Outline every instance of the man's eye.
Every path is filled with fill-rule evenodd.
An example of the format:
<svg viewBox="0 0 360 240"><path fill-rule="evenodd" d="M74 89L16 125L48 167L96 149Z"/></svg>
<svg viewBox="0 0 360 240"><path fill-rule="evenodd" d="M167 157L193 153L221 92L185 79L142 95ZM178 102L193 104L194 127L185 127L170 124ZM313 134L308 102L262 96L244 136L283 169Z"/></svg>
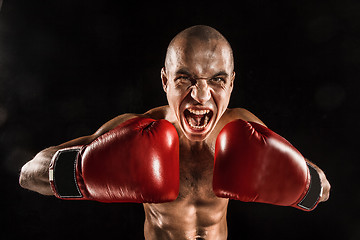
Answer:
<svg viewBox="0 0 360 240"><path fill-rule="evenodd" d="M216 77L211 79L213 80L211 81L218 82L225 82L225 79L222 77Z"/></svg>

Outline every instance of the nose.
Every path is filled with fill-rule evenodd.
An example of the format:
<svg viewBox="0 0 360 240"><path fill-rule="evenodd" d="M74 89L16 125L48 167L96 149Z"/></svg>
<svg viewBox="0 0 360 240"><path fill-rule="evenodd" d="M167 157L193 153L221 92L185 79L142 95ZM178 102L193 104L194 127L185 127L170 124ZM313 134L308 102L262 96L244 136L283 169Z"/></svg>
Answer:
<svg viewBox="0 0 360 240"><path fill-rule="evenodd" d="M208 85L207 80L203 79L198 79L196 83L193 87L191 94L191 97L198 102L202 104L206 103L211 97L210 89Z"/></svg>

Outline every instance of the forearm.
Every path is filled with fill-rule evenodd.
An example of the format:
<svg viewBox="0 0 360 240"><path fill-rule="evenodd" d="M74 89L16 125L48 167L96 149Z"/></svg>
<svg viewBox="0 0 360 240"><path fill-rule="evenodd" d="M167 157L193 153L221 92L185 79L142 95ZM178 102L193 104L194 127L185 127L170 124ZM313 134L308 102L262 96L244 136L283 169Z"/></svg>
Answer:
<svg viewBox="0 0 360 240"><path fill-rule="evenodd" d="M59 150L63 148L79 145L87 144L95 138L95 134L90 136L86 136L75 139L62 144L61 145L47 148L38 153L32 160L28 162L23 166L21 170L19 179L19 183L22 187L39 193L45 195L53 195L49 180L49 166L52 158L55 153Z"/></svg>
<svg viewBox="0 0 360 240"><path fill-rule="evenodd" d="M52 157L59 148L60 147L51 147L46 149L45 149L37 154L32 160L28 162L23 166L21 170L19 179L19 183L23 188L31 190L39 193L45 195L53 195L49 181L49 165Z"/></svg>
<svg viewBox="0 0 360 240"><path fill-rule="evenodd" d="M317 171L319 175L321 181L322 189L322 194L320 198L320 202L324 202L327 201L330 195L330 190L331 186L325 175L325 173L316 165L307 159L305 159L308 163L312 165Z"/></svg>
<svg viewBox="0 0 360 240"><path fill-rule="evenodd" d="M52 158L57 151L68 147L86 145L90 143L97 138L106 132L112 129L124 121L134 117L134 114L123 114L111 120L102 126L98 131L91 135L77 138L57 146L48 148L43 150L36 155L32 160L28 162L23 166L21 170L19 179L19 183L22 187L39 193L45 195L54 195L50 185L49 176L49 166Z"/></svg>

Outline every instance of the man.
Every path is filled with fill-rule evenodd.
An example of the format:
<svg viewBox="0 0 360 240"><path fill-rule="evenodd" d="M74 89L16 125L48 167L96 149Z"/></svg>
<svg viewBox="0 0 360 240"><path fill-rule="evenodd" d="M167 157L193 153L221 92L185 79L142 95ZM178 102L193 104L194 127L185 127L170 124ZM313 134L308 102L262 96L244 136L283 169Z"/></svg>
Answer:
<svg viewBox="0 0 360 240"><path fill-rule="evenodd" d="M326 201L329 197L330 185L321 169L306 160L286 141L266 128L263 122L247 110L241 108L227 109L235 77L232 49L227 40L216 30L210 27L200 25L186 29L178 34L169 44L166 56L165 65L161 70L162 83L169 105L152 109L143 114L123 114L106 123L92 135L79 138L54 147L47 148L39 153L22 168L19 181L22 187L47 195L55 195L61 198L80 198L108 202L130 201L143 203L146 218L144 227L145 239L227 239L226 215L228 203L228 198L296 207L305 210L312 210L318 202ZM62 175L56 172L76 172L75 195L63 195L61 180ZM60 169L63 161L66 152L75 151L75 170ZM310 205L302 203L313 191L317 194ZM322 192L315 190L316 184L321 185ZM131 178L137 178L141 174L141 179L130 183ZM117 158L124 152L129 152L125 157ZM136 145L141 145L141 150L133 150ZM318 180L311 169L316 169ZM256 132L254 143L251 136ZM70 160L70 165L74 167L74 161ZM135 160L136 165L128 167Z"/></svg>

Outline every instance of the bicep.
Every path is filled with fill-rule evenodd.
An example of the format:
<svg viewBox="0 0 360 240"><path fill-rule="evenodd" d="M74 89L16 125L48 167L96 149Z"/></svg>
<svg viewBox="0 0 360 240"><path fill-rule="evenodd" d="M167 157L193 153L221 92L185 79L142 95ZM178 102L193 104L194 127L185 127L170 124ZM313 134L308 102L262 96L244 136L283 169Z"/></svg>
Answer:
<svg viewBox="0 0 360 240"><path fill-rule="evenodd" d="M114 118L102 125L94 134L77 138L61 144L57 147L60 149L68 147L83 145L85 145L89 144L97 138L107 132L113 129L120 124L126 121L140 115L132 114L123 114L116 117Z"/></svg>
<svg viewBox="0 0 360 240"><path fill-rule="evenodd" d="M116 117L107 122L98 129L92 136L98 137L107 132L113 129L119 125L120 124L135 117L140 116L142 116L138 114L126 113L128 114L123 114Z"/></svg>

